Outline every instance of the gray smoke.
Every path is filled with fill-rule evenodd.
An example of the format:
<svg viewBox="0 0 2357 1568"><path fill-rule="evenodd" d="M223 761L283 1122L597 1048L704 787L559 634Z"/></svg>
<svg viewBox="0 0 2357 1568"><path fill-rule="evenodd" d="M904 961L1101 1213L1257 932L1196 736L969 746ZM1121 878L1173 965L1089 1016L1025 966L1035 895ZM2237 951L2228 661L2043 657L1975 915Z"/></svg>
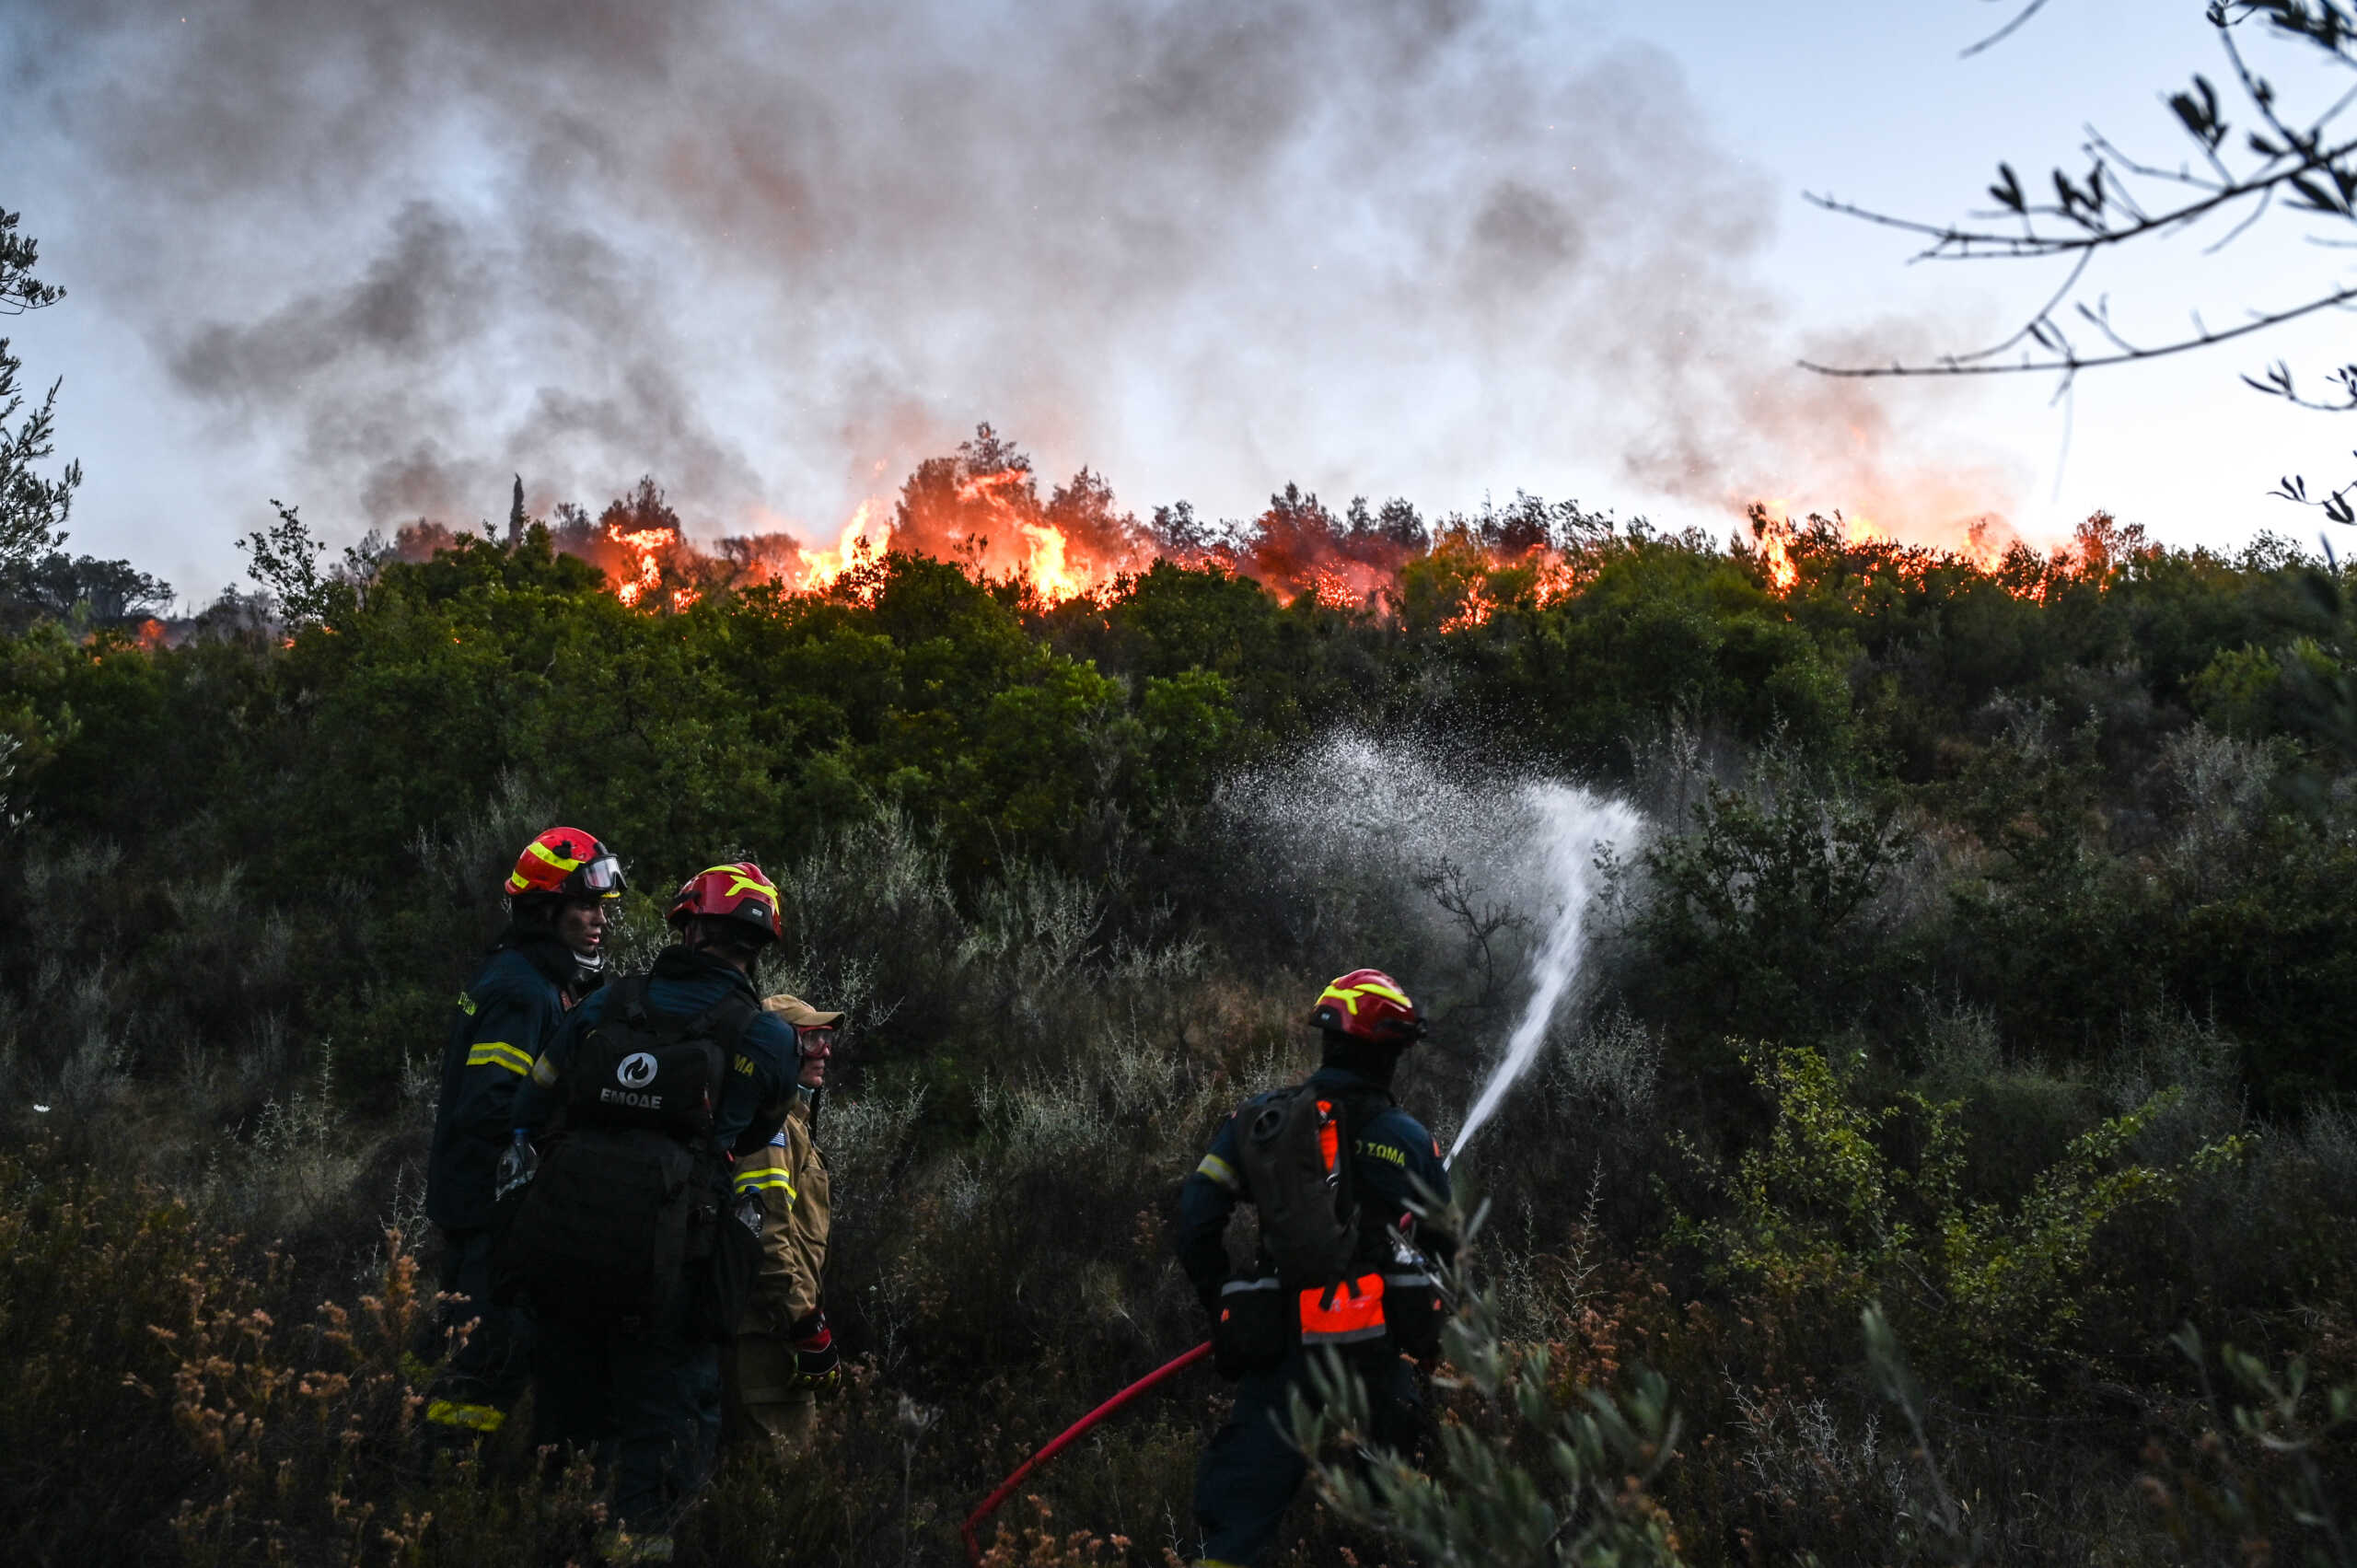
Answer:
<svg viewBox="0 0 2357 1568"><path fill-rule="evenodd" d="M222 0L176 26L122 0L66 0L3 24L11 68L0 136L38 123L87 161L86 196L113 243L94 293L129 312L225 430L273 439L295 453L319 516L351 526L496 512L517 469L535 505L609 495L652 470L685 513L716 531L789 513L819 530L985 419L1064 469L1093 463L1137 506L1187 494L1253 495L1289 477L1410 488L1417 472L1479 473L1511 487L1539 454L1717 505L1767 483L1762 467L1843 468L1864 440L1905 449L1907 434L1868 393L1788 369L1799 348L1756 271L1775 193L1702 136L1673 62L1655 51L1599 44L1570 12L1509 0L1219 0L1119 6L419 0L398 6Z"/></svg>

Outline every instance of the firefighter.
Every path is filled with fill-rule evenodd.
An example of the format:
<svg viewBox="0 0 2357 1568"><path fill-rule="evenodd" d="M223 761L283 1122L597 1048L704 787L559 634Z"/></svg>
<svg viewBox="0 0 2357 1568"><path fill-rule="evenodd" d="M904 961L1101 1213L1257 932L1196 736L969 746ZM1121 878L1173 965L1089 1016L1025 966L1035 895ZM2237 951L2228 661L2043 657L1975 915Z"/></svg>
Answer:
<svg viewBox="0 0 2357 1568"><path fill-rule="evenodd" d="M673 1525L709 1476L721 1421L720 1345L733 1333L756 1242L731 1213L727 1174L733 1156L763 1148L779 1129L798 1076L794 1029L761 1007L751 973L780 931L776 889L756 865L709 867L680 887L667 915L679 940L658 956L649 975L615 981L575 1010L534 1065L517 1109L518 1133L541 1134L561 1108L564 1125L540 1156L502 1263L537 1288L541 1333L533 1368L536 1443L587 1449L612 1467L616 1528L600 1544L610 1561L668 1561ZM742 1268L731 1300L726 1259L741 1245ZM663 1231L674 1202L686 1204L685 1230ZM657 1174L651 1192L630 1185L648 1169ZM687 1121L668 1121L667 1100L684 1107ZM651 1295L629 1292L656 1274Z"/></svg>
<svg viewBox="0 0 2357 1568"><path fill-rule="evenodd" d="M441 1305L433 1340L438 1350L462 1324L475 1323L429 1384L424 1421L435 1438L455 1442L498 1430L528 1380L531 1326L527 1315L493 1304L489 1282L495 1167L513 1127L512 1102L533 1062L553 1036L566 1011L603 980L608 911L626 886L620 864L602 842L581 830L560 826L543 831L523 848L504 888L511 919L457 1001L442 1057L435 1122L427 1171L426 1215L442 1232Z"/></svg>
<svg viewBox="0 0 2357 1568"><path fill-rule="evenodd" d="M1374 1443L1404 1453L1416 1446L1417 1394L1406 1352L1430 1356L1436 1345L1439 1305L1425 1258L1448 1256L1448 1239L1423 1220L1424 1192L1445 1206L1450 1191L1436 1140L1391 1097L1390 1085L1402 1053L1426 1031L1416 1005L1389 975L1362 968L1332 981L1319 996L1308 1020L1321 1033L1322 1064L1301 1087L1259 1096L1229 1118L1180 1191L1179 1260L1214 1322L1222 1372L1237 1379L1233 1409L1198 1463L1194 1504L1205 1565L1249 1565L1268 1550L1308 1467L1285 1430L1290 1391L1309 1392L1308 1356L1331 1353L1367 1387ZM1257 1203L1264 1249L1253 1270L1236 1275L1225 1241L1225 1227L1239 1201ZM1322 1168L1327 1183L1287 1193L1284 1151L1266 1152L1297 1126L1312 1174ZM1323 1283L1283 1276L1278 1258L1327 1246L1337 1260Z"/></svg>
<svg viewBox="0 0 2357 1568"><path fill-rule="evenodd" d="M764 1008L795 1029L799 1064L795 1100L782 1127L766 1145L737 1162L733 1185L739 1202L759 1206L761 1259L745 1322L725 1360L731 1397L728 1426L732 1440L766 1441L778 1457L789 1458L808 1441L815 1427L819 1395L841 1384L841 1357L822 1305L822 1278L830 1222L829 1172L815 1141L818 1115L842 1013L818 1011L793 995L781 993L765 999Z"/></svg>

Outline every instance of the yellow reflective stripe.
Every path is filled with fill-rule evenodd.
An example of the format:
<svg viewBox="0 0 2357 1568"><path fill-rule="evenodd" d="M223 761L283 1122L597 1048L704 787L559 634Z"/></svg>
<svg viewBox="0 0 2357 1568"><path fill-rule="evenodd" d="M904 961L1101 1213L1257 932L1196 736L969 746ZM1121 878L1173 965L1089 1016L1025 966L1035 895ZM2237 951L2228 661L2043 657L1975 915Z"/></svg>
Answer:
<svg viewBox="0 0 2357 1568"><path fill-rule="evenodd" d="M1403 1006L1413 1006L1408 996L1394 988L1370 981L1356 987L1344 988L1329 985L1318 999L1321 1004L1329 999L1341 1001L1351 1015L1355 1016L1357 998L1370 994L1391 1000Z"/></svg>
<svg viewBox="0 0 2357 1568"><path fill-rule="evenodd" d="M531 1072L533 1067L532 1057L507 1042L482 1042L471 1047L466 1061L466 1066L496 1066L519 1075Z"/></svg>
<svg viewBox="0 0 2357 1568"><path fill-rule="evenodd" d="M428 1423L438 1425L462 1427L487 1434L498 1431L504 1423L506 1413L495 1407L435 1399L428 1404L424 1418Z"/></svg>
<svg viewBox="0 0 2357 1568"><path fill-rule="evenodd" d="M1237 1173L1229 1164L1214 1154L1207 1154L1199 1164L1196 1173L1205 1177L1230 1191L1241 1191L1241 1182Z"/></svg>
<svg viewBox="0 0 2357 1568"><path fill-rule="evenodd" d="M767 1168L746 1172L735 1177L734 1191L739 1194L758 1190L784 1189L790 1201L799 1195L791 1181L789 1173L782 1169Z"/></svg>
<svg viewBox="0 0 2357 1568"><path fill-rule="evenodd" d="M540 861L563 876L568 876L579 867L584 862L560 855L536 840L527 845L524 854ZM505 890L511 894L520 894L530 890L531 883L520 865L510 875L505 883Z"/></svg>
<svg viewBox="0 0 2357 1568"><path fill-rule="evenodd" d="M725 891L724 896L732 897L744 892L758 892L774 903L778 897L774 884L747 875L739 866L731 865L708 868L704 875L719 872L730 876L730 885Z"/></svg>
<svg viewBox="0 0 2357 1568"><path fill-rule="evenodd" d="M559 1074L547 1056L543 1054L533 1062L530 1070L530 1075L533 1083L543 1088L553 1088L559 1081Z"/></svg>
<svg viewBox="0 0 2357 1568"><path fill-rule="evenodd" d="M567 875L583 865L581 860L565 858L536 840L527 845L527 853Z"/></svg>

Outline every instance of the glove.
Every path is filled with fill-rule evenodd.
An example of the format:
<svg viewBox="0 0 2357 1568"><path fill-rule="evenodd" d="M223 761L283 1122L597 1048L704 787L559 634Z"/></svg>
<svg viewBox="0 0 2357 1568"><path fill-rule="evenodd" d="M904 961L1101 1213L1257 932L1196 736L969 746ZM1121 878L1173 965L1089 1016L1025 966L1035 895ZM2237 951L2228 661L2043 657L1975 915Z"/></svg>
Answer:
<svg viewBox="0 0 2357 1568"><path fill-rule="evenodd" d="M528 1183L536 1173L538 1157L524 1130L518 1129L514 1132L511 1144L502 1150L495 1167L494 1199L505 1199L512 1192Z"/></svg>
<svg viewBox="0 0 2357 1568"><path fill-rule="evenodd" d="M795 1365L793 1387L830 1392L840 1386L842 1379L841 1354L820 1307L789 1327L786 1336L793 1346Z"/></svg>

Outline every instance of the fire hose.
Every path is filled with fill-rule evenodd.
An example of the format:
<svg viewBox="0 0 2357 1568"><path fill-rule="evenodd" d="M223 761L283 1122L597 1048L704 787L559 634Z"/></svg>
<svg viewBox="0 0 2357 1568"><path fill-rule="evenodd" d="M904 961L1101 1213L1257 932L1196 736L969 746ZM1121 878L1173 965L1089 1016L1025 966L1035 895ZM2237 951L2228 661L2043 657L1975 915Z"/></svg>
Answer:
<svg viewBox="0 0 2357 1568"><path fill-rule="evenodd" d="M1043 1446L1014 1472L974 1510L962 1526L961 1532L970 1564L980 1568L981 1554L976 1533L982 1522L1004 1502L1031 1473L1106 1417L1188 1366L1209 1356L1213 1346L1207 1341L1144 1376L1099 1405Z"/></svg>

